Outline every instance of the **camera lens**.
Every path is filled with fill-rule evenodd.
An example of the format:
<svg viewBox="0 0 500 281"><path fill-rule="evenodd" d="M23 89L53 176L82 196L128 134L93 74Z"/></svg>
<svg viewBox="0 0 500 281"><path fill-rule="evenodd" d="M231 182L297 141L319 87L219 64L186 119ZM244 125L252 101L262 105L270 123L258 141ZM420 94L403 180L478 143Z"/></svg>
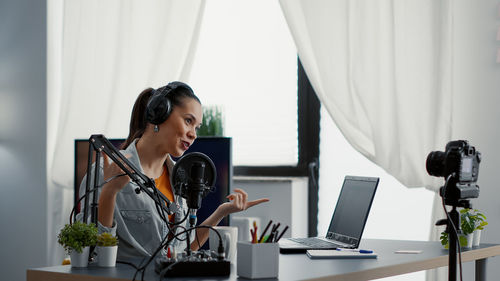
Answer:
<svg viewBox="0 0 500 281"><path fill-rule="evenodd" d="M438 151L434 151L430 153L429 154L426 161L426 167L427 171L430 175L439 177L443 176L444 177L444 166L444 162L446 154L444 152Z"/></svg>

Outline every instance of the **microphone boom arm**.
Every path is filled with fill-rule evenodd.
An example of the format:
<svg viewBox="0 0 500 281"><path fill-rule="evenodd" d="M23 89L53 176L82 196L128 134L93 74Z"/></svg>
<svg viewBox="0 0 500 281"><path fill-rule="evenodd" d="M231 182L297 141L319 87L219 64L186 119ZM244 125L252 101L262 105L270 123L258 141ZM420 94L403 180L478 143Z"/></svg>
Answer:
<svg viewBox="0 0 500 281"><path fill-rule="evenodd" d="M94 134L89 139L89 160L88 167L91 167L92 153L91 149L96 152L96 172L94 184L94 188L97 188L98 170L98 162L100 157L100 153L103 152L107 155L129 176L132 181L138 185L136 193L143 191L160 207L169 214L173 214L178 208L176 204L174 204L161 193L156 187L153 179L149 178L136 168L103 134ZM92 207L91 206L92 222L97 224L97 198L96 193L94 193ZM89 192L90 188L91 169L87 168L87 181L86 192ZM87 220L87 209L88 203L86 197L84 205L84 220ZM158 196L161 198L159 203Z"/></svg>

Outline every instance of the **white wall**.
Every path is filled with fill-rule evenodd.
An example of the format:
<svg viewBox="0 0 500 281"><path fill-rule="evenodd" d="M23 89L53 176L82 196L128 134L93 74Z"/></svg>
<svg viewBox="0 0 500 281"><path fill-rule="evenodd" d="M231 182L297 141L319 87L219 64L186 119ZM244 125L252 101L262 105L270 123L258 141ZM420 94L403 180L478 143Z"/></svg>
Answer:
<svg viewBox="0 0 500 281"><path fill-rule="evenodd" d="M0 270L2 280L26 280L26 268L45 266L47 250L47 222L46 168L46 1L8 0L0 0L0 226Z"/></svg>
<svg viewBox="0 0 500 281"><path fill-rule="evenodd" d="M479 178L480 194L479 198L471 200L473 207L484 211L489 223L482 235L482 242L500 243L500 172L500 107L500 63L495 63L497 51L500 46L500 41L496 40L497 31L500 25L500 0L466 1L461 1L455 1L454 38L454 91L460 98L453 101L456 108L454 118L455 128L461 128L453 132L454 139L466 139L480 151L483 157L480 166ZM497 280L500 275L500 257L491 258L488 267L488 280ZM463 280L472 280L473 276L472 266L468 266L467 274Z"/></svg>

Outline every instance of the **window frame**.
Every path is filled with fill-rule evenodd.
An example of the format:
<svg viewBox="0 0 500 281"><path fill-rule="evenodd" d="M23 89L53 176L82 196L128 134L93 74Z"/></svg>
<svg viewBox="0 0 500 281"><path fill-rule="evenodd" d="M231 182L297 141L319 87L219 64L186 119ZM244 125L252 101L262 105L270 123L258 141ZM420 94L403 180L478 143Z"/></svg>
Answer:
<svg viewBox="0 0 500 281"><path fill-rule="evenodd" d="M297 93L298 97L297 101L298 119L298 161L297 165L283 166L233 166L233 172L234 176L248 176L303 177L308 177L308 236L317 236L318 208L318 196L319 166L319 149L320 127L320 102L307 76L299 58L297 60L298 81ZM311 167L314 174L315 181L311 176Z"/></svg>

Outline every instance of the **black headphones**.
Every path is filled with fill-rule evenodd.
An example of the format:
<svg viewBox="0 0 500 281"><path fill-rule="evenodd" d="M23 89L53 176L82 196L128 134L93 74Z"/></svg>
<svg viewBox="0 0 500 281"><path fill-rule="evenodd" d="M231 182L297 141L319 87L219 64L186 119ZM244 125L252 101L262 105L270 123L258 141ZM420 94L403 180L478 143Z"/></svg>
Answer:
<svg viewBox="0 0 500 281"><path fill-rule="evenodd" d="M182 82L176 81L171 82L165 86L152 91L152 95L146 107L145 113L147 122L156 125L163 123L168 118L171 113L172 109L171 97L173 92L174 92L178 89L185 89L192 93L194 93L190 86Z"/></svg>

